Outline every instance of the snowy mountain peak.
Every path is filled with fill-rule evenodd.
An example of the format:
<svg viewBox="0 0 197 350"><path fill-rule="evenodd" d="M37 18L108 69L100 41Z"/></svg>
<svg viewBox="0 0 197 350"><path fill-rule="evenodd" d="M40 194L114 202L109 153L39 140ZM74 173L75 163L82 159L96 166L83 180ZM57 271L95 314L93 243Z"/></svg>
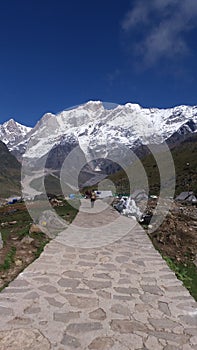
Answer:
<svg viewBox="0 0 197 350"><path fill-rule="evenodd" d="M2 125L6 126L11 125L16 125L16 121L12 118L10 119Z"/></svg>
<svg viewBox="0 0 197 350"><path fill-rule="evenodd" d="M8 148L10 148L14 145L22 140L32 129L32 128L25 126L17 122L12 118L11 119L1 125L0 126L0 140L7 144Z"/></svg>
<svg viewBox="0 0 197 350"><path fill-rule="evenodd" d="M123 106L129 109L136 110L134 109L139 110L143 108L138 104L134 103L133 103L127 103Z"/></svg>
<svg viewBox="0 0 197 350"><path fill-rule="evenodd" d="M166 109L152 108L144 108L136 103L128 103L121 105L106 103L99 101L89 101L84 104L65 110L55 115L51 113L47 113L41 118L33 129L23 126L13 120L7 122L0 126L0 139L7 144L10 150L18 152L22 155L25 151L25 157L36 159L45 155L53 148L64 143L68 146L78 144L88 159L93 154L99 155L101 159L107 157L109 150L118 148L122 145L131 149L138 145L151 143L158 144L169 138L176 132L180 135L197 131L197 106L184 106L184 105ZM29 138L31 141L28 145Z"/></svg>
<svg viewBox="0 0 197 350"><path fill-rule="evenodd" d="M20 125L22 128L22 125L18 123L12 118L10 119L4 123L3 124L4 129L6 129L12 131L12 130L20 128Z"/></svg>
<svg viewBox="0 0 197 350"><path fill-rule="evenodd" d="M84 104L81 105L83 106L95 106L102 107L103 105L102 101L98 100L91 100L89 101Z"/></svg>
<svg viewBox="0 0 197 350"><path fill-rule="evenodd" d="M104 110L104 107L102 102L100 101L88 101L88 102L79 106L78 109L80 110L84 109L82 110L87 110L95 112L99 110Z"/></svg>
<svg viewBox="0 0 197 350"><path fill-rule="evenodd" d="M49 112L48 112L46 113L42 116L42 117L37 123L35 127L38 126L42 125L43 124L48 122L51 118L55 117L55 115Z"/></svg>
<svg viewBox="0 0 197 350"><path fill-rule="evenodd" d="M10 129L12 128L20 130L21 132L25 134L29 132L32 128L30 127L28 127L17 122L12 118L2 124L0 127L4 127L4 129Z"/></svg>

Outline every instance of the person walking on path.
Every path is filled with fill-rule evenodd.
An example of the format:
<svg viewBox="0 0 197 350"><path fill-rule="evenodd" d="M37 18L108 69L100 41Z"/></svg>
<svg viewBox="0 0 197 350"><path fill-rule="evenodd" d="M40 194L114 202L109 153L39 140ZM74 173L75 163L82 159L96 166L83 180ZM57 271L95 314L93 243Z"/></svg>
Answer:
<svg viewBox="0 0 197 350"><path fill-rule="evenodd" d="M96 195L94 191L92 191L91 194L90 198L91 204L91 208L95 207L94 206L94 204L96 199Z"/></svg>

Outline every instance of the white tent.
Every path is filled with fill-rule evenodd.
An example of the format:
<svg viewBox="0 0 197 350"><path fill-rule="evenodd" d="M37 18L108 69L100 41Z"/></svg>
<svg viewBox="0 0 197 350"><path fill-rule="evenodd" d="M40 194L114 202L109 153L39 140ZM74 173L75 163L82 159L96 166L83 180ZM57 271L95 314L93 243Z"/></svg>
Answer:
<svg viewBox="0 0 197 350"><path fill-rule="evenodd" d="M112 197L113 196L112 191L102 190L104 191L95 191L97 197L101 199L109 197Z"/></svg>

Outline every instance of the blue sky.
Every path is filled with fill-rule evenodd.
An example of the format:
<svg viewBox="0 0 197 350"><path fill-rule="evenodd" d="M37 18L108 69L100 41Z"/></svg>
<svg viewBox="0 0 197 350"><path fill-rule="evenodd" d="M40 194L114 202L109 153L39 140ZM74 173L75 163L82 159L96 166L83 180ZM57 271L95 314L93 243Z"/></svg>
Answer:
<svg viewBox="0 0 197 350"><path fill-rule="evenodd" d="M127 102L138 103L145 107L153 107L166 108L182 104L197 105L197 0L138 0L134 1L120 0L79 1L55 0L0 0L0 123L12 118L21 123L32 126L47 112L55 113L72 106L83 103L89 100L99 100L123 104Z"/></svg>

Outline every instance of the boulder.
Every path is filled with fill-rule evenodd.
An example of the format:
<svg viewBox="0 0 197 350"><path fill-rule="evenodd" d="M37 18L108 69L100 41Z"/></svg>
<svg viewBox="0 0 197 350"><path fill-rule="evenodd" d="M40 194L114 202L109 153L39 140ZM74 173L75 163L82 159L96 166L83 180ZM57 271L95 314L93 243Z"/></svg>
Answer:
<svg viewBox="0 0 197 350"><path fill-rule="evenodd" d="M29 234L34 233L38 233L43 232L40 226L41 225L32 224L29 230Z"/></svg>
<svg viewBox="0 0 197 350"><path fill-rule="evenodd" d="M35 240L29 236L25 236L21 241L21 243L28 244L30 244Z"/></svg>
<svg viewBox="0 0 197 350"><path fill-rule="evenodd" d="M0 249L4 248L3 247L3 242L1 232L0 233Z"/></svg>

